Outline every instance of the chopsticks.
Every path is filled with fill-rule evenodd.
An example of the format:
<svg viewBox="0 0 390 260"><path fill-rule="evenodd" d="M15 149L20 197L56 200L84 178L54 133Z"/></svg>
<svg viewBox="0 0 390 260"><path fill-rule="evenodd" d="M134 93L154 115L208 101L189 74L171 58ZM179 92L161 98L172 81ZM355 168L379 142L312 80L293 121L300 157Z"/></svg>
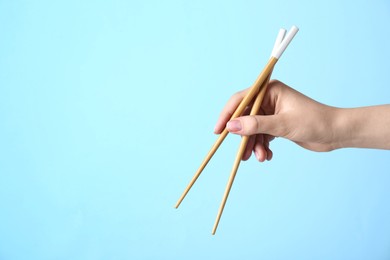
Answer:
<svg viewBox="0 0 390 260"><path fill-rule="evenodd" d="M241 116L245 109L253 99L257 94L257 96L251 110L250 114L253 115L257 114L262 102L273 68L291 41L298 31L298 27L293 26L287 34L285 29L281 29L278 34L271 56L268 62L265 66L263 70L259 75L256 80L231 117L231 119ZM221 203L212 233L214 235L217 228L233 182L241 160L243 153L245 150L249 137L243 135L239 148L224 195ZM177 202L174 208L178 208L181 203L208 163L229 133L225 127L208 153L188 185Z"/></svg>
<svg viewBox="0 0 390 260"><path fill-rule="evenodd" d="M242 158L249 140L249 136L242 136L242 137L236 157L233 166L223 197L220 206L215 222L212 232L213 236L214 235L218 226L221 217L229 194L235 177ZM268 86L269 81L272 73L272 69L271 71L261 86L258 94L257 95L250 112L250 115L255 115L259 112L261 104ZM281 28L275 42L272 53L278 48L282 41L285 35L286 30Z"/></svg>

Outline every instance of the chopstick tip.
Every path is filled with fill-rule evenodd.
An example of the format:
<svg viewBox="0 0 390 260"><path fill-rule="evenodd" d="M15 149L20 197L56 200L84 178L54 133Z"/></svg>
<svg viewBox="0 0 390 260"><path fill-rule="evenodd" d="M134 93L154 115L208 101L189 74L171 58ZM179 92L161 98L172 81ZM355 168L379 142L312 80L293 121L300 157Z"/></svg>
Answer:
<svg viewBox="0 0 390 260"><path fill-rule="evenodd" d="M212 230L212 235L215 235L217 229L217 225L214 225L213 229Z"/></svg>
<svg viewBox="0 0 390 260"><path fill-rule="evenodd" d="M176 203L174 207L175 208L177 209L180 205L184 197L183 194Z"/></svg>

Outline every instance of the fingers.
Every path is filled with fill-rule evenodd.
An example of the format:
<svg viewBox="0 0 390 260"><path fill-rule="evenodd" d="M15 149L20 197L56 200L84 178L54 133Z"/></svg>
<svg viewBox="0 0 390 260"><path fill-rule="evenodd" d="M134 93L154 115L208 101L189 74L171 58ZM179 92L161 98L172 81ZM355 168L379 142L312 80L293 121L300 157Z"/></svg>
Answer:
<svg viewBox="0 0 390 260"><path fill-rule="evenodd" d="M248 160L251 156L252 151L253 151L258 161L263 162L266 160L269 161L273 158L273 153L269 147L270 142L275 138L274 136L259 134L261 135L250 136L247 144L246 149L244 152L242 159L244 161Z"/></svg>
<svg viewBox="0 0 390 260"><path fill-rule="evenodd" d="M248 136L259 134L268 134L274 136L284 136L285 129L284 131L285 126L283 118L281 115L272 115L268 116L245 116L237 118L232 120L227 123L227 130L232 133L241 135Z"/></svg>
<svg viewBox="0 0 390 260"><path fill-rule="evenodd" d="M247 89L237 93L231 97L223 109L218 119L214 129L214 133L219 134L222 132L225 127L227 122L231 119L231 117L236 109L239 105L241 101L244 97L247 91Z"/></svg>
<svg viewBox="0 0 390 260"><path fill-rule="evenodd" d="M247 144L246 149L244 152L242 159L244 161L248 160L250 158L252 151L254 148L256 137L257 136L250 136Z"/></svg>
<svg viewBox="0 0 390 260"><path fill-rule="evenodd" d="M253 147L253 152L255 153L256 157L256 158L259 162L263 162L266 160L270 161L271 160L273 156L273 152L270 150L269 146L269 142L273 140L274 138L273 136L267 135L257 135L256 138L255 143Z"/></svg>
<svg viewBox="0 0 390 260"><path fill-rule="evenodd" d="M262 135L257 135L255 144L253 148L254 154L255 152L256 159L260 162L264 162L267 158L267 151L264 146L264 136Z"/></svg>
<svg viewBox="0 0 390 260"><path fill-rule="evenodd" d="M273 156L273 152L272 151L269 147L269 145L270 141L274 138L273 136L271 140L269 135L266 135L264 143L265 151L266 149L267 155L266 160L269 161L271 160Z"/></svg>

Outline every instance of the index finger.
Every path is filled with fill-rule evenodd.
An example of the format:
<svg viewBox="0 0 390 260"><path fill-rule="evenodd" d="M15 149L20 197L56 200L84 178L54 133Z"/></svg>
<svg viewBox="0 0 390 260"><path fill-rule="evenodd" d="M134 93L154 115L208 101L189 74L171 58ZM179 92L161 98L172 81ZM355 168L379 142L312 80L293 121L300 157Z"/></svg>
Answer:
<svg viewBox="0 0 390 260"><path fill-rule="evenodd" d="M220 115L215 126L214 131L215 134L220 134L223 130L225 128L226 124L231 118L231 117L245 96L247 91L250 89L248 88L246 89L238 92L232 96L230 98L220 114Z"/></svg>

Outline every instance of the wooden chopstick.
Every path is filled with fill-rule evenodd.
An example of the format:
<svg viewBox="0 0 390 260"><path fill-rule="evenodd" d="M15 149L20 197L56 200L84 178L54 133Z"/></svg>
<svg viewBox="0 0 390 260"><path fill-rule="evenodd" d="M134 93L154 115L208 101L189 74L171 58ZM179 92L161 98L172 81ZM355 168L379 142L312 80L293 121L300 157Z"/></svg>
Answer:
<svg viewBox="0 0 390 260"><path fill-rule="evenodd" d="M228 197L233 183L238 169L244 153L250 136L242 136L242 137L236 157L233 166L222 200L215 222L214 226L212 230L212 234L214 236L219 223L221 217ZM257 115L258 112L267 89L268 84L271 76L271 72L262 85L260 90L250 111L250 115Z"/></svg>
<svg viewBox="0 0 390 260"><path fill-rule="evenodd" d="M278 59L272 56L258 77L253 85L248 92L235 111L231 117L231 119L241 116L245 109L253 99L255 95L259 92L261 86L268 76L273 69L278 60ZM225 128L209 151L205 158L198 169L188 185L177 202L174 208L178 208L181 203L206 166L221 144L229 132L228 132L225 126Z"/></svg>
<svg viewBox="0 0 390 260"><path fill-rule="evenodd" d="M233 183L238 169L244 153L246 149L247 144L249 140L249 136L242 136L242 138L239 147L231 172L220 206L212 231L212 235L215 235L217 228L225 206L228 197ZM254 116L259 112L261 105L267 89L272 72L272 69L261 86L259 93L257 95L250 112L250 115ZM279 32L274 44L271 57L273 56L276 51L282 43L284 37L286 32L283 28Z"/></svg>
<svg viewBox="0 0 390 260"><path fill-rule="evenodd" d="M214 225L213 230L210 232L213 236L217 230L219 222L221 219L222 214L225 207L226 203L228 197L237 173L238 168L240 165L242 157L244 153L249 140L249 136L242 136L240 145L237 152L236 158L234 161L232 171L230 172L230 176L223 195L222 199ZM252 116L256 115L259 111L264 98L265 93L267 90L268 84L271 77L272 69L261 86L259 93L258 93L251 109L250 115ZM287 30L281 29L278 34L275 41L273 51L272 49L272 54L274 54L275 50L280 46L286 33Z"/></svg>

